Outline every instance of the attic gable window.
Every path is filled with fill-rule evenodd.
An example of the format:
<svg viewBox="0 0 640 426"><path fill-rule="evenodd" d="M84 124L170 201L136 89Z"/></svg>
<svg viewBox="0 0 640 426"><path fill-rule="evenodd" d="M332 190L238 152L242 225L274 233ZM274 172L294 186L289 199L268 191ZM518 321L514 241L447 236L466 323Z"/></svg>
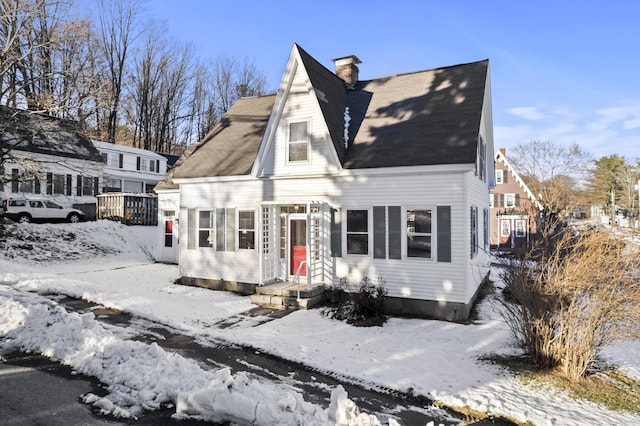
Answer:
<svg viewBox="0 0 640 426"><path fill-rule="evenodd" d="M296 122L294 123L290 123L289 128L288 155L288 162L301 162L308 161L309 142L308 129L308 122Z"/></svg>

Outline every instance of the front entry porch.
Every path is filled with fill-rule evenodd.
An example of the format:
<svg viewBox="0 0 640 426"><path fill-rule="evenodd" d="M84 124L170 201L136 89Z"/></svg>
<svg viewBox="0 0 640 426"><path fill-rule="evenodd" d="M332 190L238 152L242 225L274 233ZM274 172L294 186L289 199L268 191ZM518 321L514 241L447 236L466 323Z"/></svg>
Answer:
<svg viewBox="0 0 640 426"><path fill-rule="evenodd" d="M316 307L322 304L324 300L324 286L321 284L312 284L309 289L306 284L298 284L291 282L277 282L266 285L255 287L256 294L250 296L251 302L256 305L273 309L285 310L288 309L308 309Z"/></svg>

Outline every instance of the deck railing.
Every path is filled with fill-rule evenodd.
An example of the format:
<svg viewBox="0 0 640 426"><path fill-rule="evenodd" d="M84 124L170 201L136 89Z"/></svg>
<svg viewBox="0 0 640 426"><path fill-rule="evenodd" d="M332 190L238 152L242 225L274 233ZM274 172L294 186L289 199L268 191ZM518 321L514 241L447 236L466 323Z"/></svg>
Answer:
<svg viewBox="0 0 640 426"><path fill-rule="evenodd" d="M152 194L132 193L105 193L97 196L97 219L105 219L119 221L124 224L129 225L148 225L153 226L157 225L157 196Z"/></svg>

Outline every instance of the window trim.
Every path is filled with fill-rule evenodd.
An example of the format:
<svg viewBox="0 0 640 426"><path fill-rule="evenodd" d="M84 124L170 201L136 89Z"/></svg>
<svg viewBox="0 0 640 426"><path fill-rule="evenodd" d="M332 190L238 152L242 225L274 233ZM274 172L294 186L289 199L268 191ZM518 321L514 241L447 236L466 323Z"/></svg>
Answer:
<svg viewBox="0 0 640 426"><path fill-rule="evenodd" d="M507 219L500 219L499 222L499 227L500 237L503 238L507 238L511 236L511 220ZM506 236L504 233L505 228L503 227L503 223L507 223L508 225L506 229L508 231Z"/></svg>
<svg viewBox="0 0 640 426"><path fill-rule="evenodd" d="M504 207L507 208L516 208L516 194L514 193L505 193L504 196ZM512 200L512 205L509 205L508 200Z"/></svg>
<svg viewBox="0 0 640 426"><path fill-rule="evenodd" d="M469 216L470 257L472 260L478 255L479 251L479 229L478 207L474 205L471 205L469 211L470 215Z"/></svg>
<svg viewBox="0 0 640 426"><path fill-rule="evenodd" d="M299 164L307 164L311 162L311 139L310 135L311 125L311 118L307 119L302 119L294 121L290 121L287 123L286 134L286 147L285 152L286 164L296 165ZM292 143L297 144L301 144L306 142L307 147L306 156L306 160L290 160L290 147ZM291 141L291 125L300 123L305 123L307 127L306 132L306 141Z"/></svg>
<svg viewBox="0 0 640 426"><path fill-rule="evenodd" d="M342 206L343 215L342 219L344 224L343 241L343 256L356 258L371 257L373 256L373 207L371 206L362 207L358 206ZM349 232L348 227L348 211L367 211L367 254L349 253L348 240L348 234L365 234L362 232Z"/></svg>
<svg viewBox="0 0 640 426"><path fill-rule="evenodd" d="M258 216L255 208L248 208L246 209L236 208L236 228L235 232L237 233L236 245L235 250L256 250L256 220ZM241 233L243 231L248 231L253 232L253 247L240 247ZM253 228L242 228L240 221L240 213L246 213L248 212L253 214Z"/></svg>
<svg viewBox="0 0 640 426"><path fill-rule="evenodd" d="M526 220L524 219L517 219L516 218L514 227L515 225L514 233L515 237L522 238L520 237L525 237L527 233ZM518 225L522 225L522 229L520 231Z"/></svg>
<svg viewBox="0 0 640 426"><path fill-rule="evenodd" d="M195 216L196 224L196 231L195 236L197 249L216 249L216 209L212 208L213 209L198 209ZM209 212L209 227L201 227L201 218L200 216L202 212ZM201 245L200 232L208 230L209 234L209 238L206 240L209 242L209 246Z"/></svg>
<svg viewBox="0 0 640 426"><path fill-rule="evenodd" d="M413 261L424 261L435 262L437 259L437 206L433 205L422 205L421 204L408 206L404 205L402 207L402 234L403 232L402 241L402 259ZM409 235L408 230L408 219L407 215L410 210L431 210L431 249L430 258L409 256L408 251L408 239ZM425 236L430 234L424 233L419 233Z"/></svg>
<svg viewBox="0 0 640 426"><path fill-rule="evenodd" d="M504 182L504 170L502 169L496 169L495 172L495 178L496 184L503 184Z"/></svg>

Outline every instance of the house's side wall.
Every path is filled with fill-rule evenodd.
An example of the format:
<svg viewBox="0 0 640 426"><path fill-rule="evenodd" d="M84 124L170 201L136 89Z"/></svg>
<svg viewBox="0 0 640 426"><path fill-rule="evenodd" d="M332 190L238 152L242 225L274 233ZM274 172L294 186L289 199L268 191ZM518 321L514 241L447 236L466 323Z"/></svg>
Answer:
<svg viewBox="0 0 640 426"><path fill-rule="evenodd" d="M167 170L167 162L166 158L152 151L132 148L124 146L105 143L93 142L102 155L107 154L107 160L104 170L105 177L104 188L105 192L109 191L126 192L149 192L150 188L159 182Z"/></svg>
<svg viewBox="0 0 640 426"><path fill-rule="evenodd" d="M181 242L179 248L180 269L183 276L235 282L256 283L260 282L259 259L258 248L229 251L217 251L212 247L198 247L197 234L197 226L195 237L195 248L189 249L188 209L196 209L196 222L198 211L225 208L232 208L237 210L254 210L257 218L259 217L259 207L263 199L270 198L265 192L269 181L256 180L240 181L188 184L181 184L179 233ZM256 218L256 227L260 226Z"/></svg>
<svg viewBox="0 0 640 426"><path fill-rule="evenodd" d="M314 90L308 83L304 67L298 66L297 70L279 122L269 150L266 154L263 175L269 176L274 175L278 176L322 174L337 172L335 152L318 104L324 100L317 100ZM310 141L308 161L298 162L288 162L287 143L289 139L289 127L290 123L307 121Z"/></svg>
<svg viewBox="0 0 640 426"><path fill-rule="evenodd" d="M385 176L363 177L345 180L331 201L342 208L344 216L346 209L371 209L375 206L398 206L402 207L404 229L406 229L406 209L419 209L430 208L435 213L438 206L451 206L451 262L437 262L435 258L438 248L435 221L433 225L434 234L432 238L434 251L434 259L407 258L406 253L406 234L402 234L402 259L374 259L371 248L368 256L347 254L343 245L343 257L336 260L336 281L344 277L357 284L364 276L376 282L379 277L383 279L390 297L459 302L465 302L466 286L463 278L467 258L463 256L465 240L463 235L457 231L464 223L464 182L461 175L443 174L423 175L416 174L401 176ZM346 220L343 221L343 244L346 244ZM388 255L388 236L387 236L386 246Z"/></svg>
<svg viewBox="0 0 640 426"><path fill-rule="evenodd" d="M85 160L55 156L43 154L14 151L12 154L21 159L22 164L14 162L5 162L4 170L0 170L6 178L11 179L12 169L18 169L21 173L24 169L23 164L37 171L40 182L40 192L13 192L12 183L8 179L0 188L0 198L21 197L32 195L44 196L65 206L91 204L95 205L96 200L92 184L92 194L78 193L78 176L94 179L99 178L98 188L100 189L102 184L103 163ZM47 194L47 173L64 175L64 189L62 194ZM67 184L67 176L71 176L71 188Z"/></svg>
<svg viewBox="0 0 640 426"><path fill-rule="evenodd" d="M466 296L468 301L473 299L476 295L478 288L489 272L490 256L490 240L489 236L490 230L489 189L487 182L480 179L470 171L465 177L467 192L466 225L463 229L466 229L466 253L467 261L466 280L468 284ZM472 215L471 210L477 211L476 222L476 248L472 250L472 241L473 241L471 229Z"/></svg>

